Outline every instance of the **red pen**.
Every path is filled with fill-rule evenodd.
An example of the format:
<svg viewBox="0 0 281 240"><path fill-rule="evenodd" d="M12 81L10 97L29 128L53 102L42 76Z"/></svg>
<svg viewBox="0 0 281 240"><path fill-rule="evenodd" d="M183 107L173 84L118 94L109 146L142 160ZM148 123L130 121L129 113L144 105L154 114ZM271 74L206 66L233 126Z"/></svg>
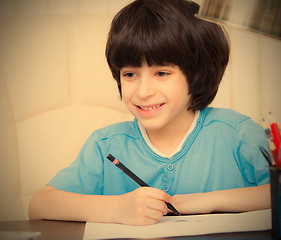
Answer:
<svg viewBox="0 0 281 240"><path fill-rule="evenodd" d="M281 146L280 146L278 155L278 159L281 164Z"/></svg>
<svg viewBox="0 0 281 240"><path fill-rule="evenodd" d="M268 145L271 155L272 158L276 167L276 168L280 169L281 167L281 163L278 159L278 155L276 147L273 141L271 131L269 127L267 125L264 119L262 119L262 124L265 131L265 134L268 141Z"/></svg>
<svg viewBox="0 0 281 240"><path fill-rule="evenodd" d="M274 145L275 143L277 153L277 157L278 165L281 165L281 163L279 157L279 151L281 143L281 136L280 131L278 125L275 121L273 116L271 112L269 112L270 120L270 124L271 132L273 139Z"/></svg>
<svg viewBox="0 0 281 240"><path fill-rule="evenodd" d="M274 160L275 166L276 168L281 169L281 164L278 158L277 150L275 145L272 140L269 140L269 149L271 153Z"/></svg>

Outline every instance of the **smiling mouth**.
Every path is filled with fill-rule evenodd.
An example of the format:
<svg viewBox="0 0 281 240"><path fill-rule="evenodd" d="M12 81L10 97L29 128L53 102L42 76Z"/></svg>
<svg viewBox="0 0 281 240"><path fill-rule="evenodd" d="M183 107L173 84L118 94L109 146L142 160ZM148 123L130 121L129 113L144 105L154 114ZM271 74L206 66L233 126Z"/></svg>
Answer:
<svg viewBox="0 0 281 240"><path fill-rule="evenodd" d="M164 105L164 103L161 103L161 104L150 106L136 106L140 109L146 111L150 111L158 108Z"/></svg>

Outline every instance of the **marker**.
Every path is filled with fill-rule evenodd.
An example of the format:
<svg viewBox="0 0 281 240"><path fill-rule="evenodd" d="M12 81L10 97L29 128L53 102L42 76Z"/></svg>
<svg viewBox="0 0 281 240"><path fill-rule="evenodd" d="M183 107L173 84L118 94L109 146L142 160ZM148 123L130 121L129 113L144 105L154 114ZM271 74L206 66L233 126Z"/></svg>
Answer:
<svg viewBox="0 0 281 240"><path fill-rule="evenodd" d="M149 185L147 184L132 172L125 166L123 164L110 154L109 155L108 153L107 158L112 162L121 170L137 183L142 187L149 187ZM167 207L177 215L180 216L180 213L176 210L172 204L168 203L166 203Z"/></svg>
<svg viewBox="0 0 281 240"><path fill-rule="evenodd" d="M270 120L270 126L273 139L273 141L276 147L277 151L277 155L279 154L279 150L281 145L281 136L280 131L278 125L274 119L274 118L271 112L269 112ZM281 164L280 161L279 164ZM279 159L278 160L279 162Z"/></svg>
<svg viewBox="0 0 281 240"><path fill-rule="evenodd" d="M281 146L280 144L279 152L278 157L280 163L281 161Z"/></svg>
<svg viewBox="0 0 281 240"><path fill-rule="evenodd" d="M276 168L281 168L280 162L278 160L278 156L276 147L273 141L272 136L270 129L267 125L264 119L262 119L262 124L265 131L265 134L268 141L268 146L272 156L272 158L274 161Z"/></svg>

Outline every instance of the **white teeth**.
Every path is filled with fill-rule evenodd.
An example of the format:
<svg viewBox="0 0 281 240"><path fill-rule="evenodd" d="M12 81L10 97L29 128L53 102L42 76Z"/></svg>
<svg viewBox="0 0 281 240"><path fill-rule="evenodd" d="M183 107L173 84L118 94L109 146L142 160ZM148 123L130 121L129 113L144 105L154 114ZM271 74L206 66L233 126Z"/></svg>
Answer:
<svg viewBox="0 0 281 240"><path fill-rule="evenodd" d="M142 109L143 110L147 110L145 111L150 110L152 110L160 107L162 105L160 104L157 105L149 107L144 107L140 106L138 107Z"/></svg>

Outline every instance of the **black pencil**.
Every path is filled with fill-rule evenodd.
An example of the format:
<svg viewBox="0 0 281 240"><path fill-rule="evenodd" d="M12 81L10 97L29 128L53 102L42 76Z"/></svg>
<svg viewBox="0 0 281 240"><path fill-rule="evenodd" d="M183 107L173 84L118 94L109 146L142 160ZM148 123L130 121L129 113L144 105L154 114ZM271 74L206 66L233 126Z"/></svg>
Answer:
<svg viewBox="0 0 281 240"><path fill-rule="evenodd" d="M125 166L123 164L110 154L109 155L108 153L107 158L112 162L121 170L137 183L142 187L149 187L149 185L147 184L137 176ZM177 215L180 216L180 214L171 203L166 203L167 207Z"/></svg>
<svg viewBox="0 0 281 240"><path fill-rule="evenodd" d="M262 153L264 157L269 164L269 166L272 166L273 165L272 162L271 158L269 154L266 150L266 149L263 148L263 146L258 147L260 148L260 150Z"/></svg>

